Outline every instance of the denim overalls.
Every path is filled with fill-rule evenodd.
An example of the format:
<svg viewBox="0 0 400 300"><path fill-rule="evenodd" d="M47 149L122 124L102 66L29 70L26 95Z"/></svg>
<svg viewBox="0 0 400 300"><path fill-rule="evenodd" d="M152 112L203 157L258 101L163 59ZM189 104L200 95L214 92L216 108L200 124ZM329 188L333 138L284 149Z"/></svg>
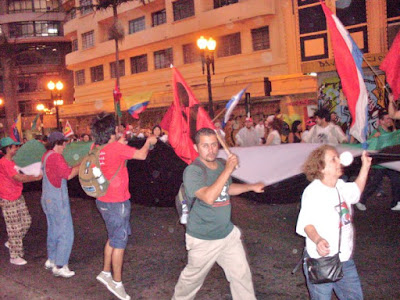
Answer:
<svg viewBox="0 0 400 300"><path fill-rule="evenodd" d="M60 188L54 187L50 182L45 171L48 157L55 152L50 150L49 152L45 157L42 166L43 177L42 186L42 192L41 203L43 210L46 215L48 228L47 241L47 245L48 259L54 262L56 266L60 267L68 264L69 259L71 252L74 239L74 235L70 205L66 178L62 180Z"/></svg>

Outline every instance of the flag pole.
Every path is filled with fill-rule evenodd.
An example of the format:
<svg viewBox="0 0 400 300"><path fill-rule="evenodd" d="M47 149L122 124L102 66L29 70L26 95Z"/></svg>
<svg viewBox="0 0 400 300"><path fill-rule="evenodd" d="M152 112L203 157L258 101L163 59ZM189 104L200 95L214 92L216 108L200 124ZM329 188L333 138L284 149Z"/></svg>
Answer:
<svg viewBox="0 0 400 300"><path fill-rule="evenodd" d="M225 112L226 111L226 107L224 107L212 120L212 122L215 122L221 114Z"/></svg>
<svg viewBox="0 0 400 300"><path fill-rule="evenodd" d="M389 95L390 93L390 92L384 83L379 77L379 74L374 70L372 65L365 59L364 54L362 57L364 61L371 70L376 76L378 80L382 85L387 92Z"/></svg>

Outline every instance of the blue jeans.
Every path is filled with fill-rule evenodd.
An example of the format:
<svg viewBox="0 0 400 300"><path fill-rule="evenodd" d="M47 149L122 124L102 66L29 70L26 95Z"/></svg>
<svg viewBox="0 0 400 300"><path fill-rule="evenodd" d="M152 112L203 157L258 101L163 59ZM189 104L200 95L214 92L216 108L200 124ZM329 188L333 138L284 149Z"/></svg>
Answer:
<svg viewBox="0 0 400 300"><path fill-rule="evenodd" d="M131 233L130 222L131 204L129 199L123 202L115 202L113 203L96 200L96 205L102 216L105 222L108 234L109 244L112 248L125 249L128 241L128 237Z"/></svg>
<svg viewBox="0 0 400 300"><path fill-rule="evenodd" d="M310 295L310 299L315 300L331 300L332 290L340 300L363 300L363 295L360 280L358 274L354 261L351 258L349 261L343 262L343 271L344 277L340 280L336 282L332 283L318 284L313 284L309 281L307 268L305 261L303 264L303 269L306 279L307 287Z"/></svg>
<svg viewBox="0 0 400 300"><path fill-rule="evenodd" d="M69 199L61 200L52 198L54 199L43 199L41 204L46 215L48 227L47 240L47 246L48 258L53 261L54 261L57 266L63 266L68 264L69 259L71 252L74 239L74 233L72 219L69 202Z"/></svg>

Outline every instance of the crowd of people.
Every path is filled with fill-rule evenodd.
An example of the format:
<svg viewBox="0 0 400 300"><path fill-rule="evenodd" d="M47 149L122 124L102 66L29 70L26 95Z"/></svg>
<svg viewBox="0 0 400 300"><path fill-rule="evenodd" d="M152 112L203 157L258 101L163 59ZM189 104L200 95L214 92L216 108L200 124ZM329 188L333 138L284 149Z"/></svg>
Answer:
<svg viewBox="0 0 400 300"><path fill-rule="evenodd" d="M360 281L352 255L354 245L352 219L353 203L360 210L366 210L366 198L373 193L384 175L389 176L392 186L392 210L400 210L400 184L398 171L377 169L372 177L368 175L372 160L364 150L361 158L362 164L358 177L351 184L342 180L343 171L335 145L349 141L339 126L335 124L336 116L321 108L304 125L299 121L294 121L291 130L287 134L287 142L294 143L308 142L323 144L310 154L304 165L304 173L311 182L303 194L296 232L305 238L306 247L304 257L320 258L340 252L344 277L336 282L317 284L311 283L305 262L304 269L307 286L312 299L330 299L333 289L339 299L363 299ZM238 157L231 153L224 162L218 159L219 144L215 130L202 127L195 135L195 148L199 155L196 164L189 165L184 171L183 180L186 194L196 200L190 212L186 230L186 248L188 252L188 263L179 276L172 299L194 299L212 266L216 263L222 267L229 282L233 299L256 299L251 272L241 238L241 232L231 221L231 197L249 191L263 193L264 183L237 184L232 182L231 174L238 165ZM23 265L27 263L24 257L23 239L32 222L22 192L23 183L42 180L41 204L47 220L47 259L43 265L55 276L70 278L76 274L68 266L74 239L74 230L66 182L78 174L80 165L69 166L62 155L69 140L60 132L56 131L51 133L45 142L47 150L42 159L42 176L20 175L12 159L21 144L7 137L0 140L0 147L5 156L0 159L0 202L9 238L5 245L10 251L10 264ZM95 278L119 299L130 300L122 281L122 274L124 255L130 233L130 214L131 210L128 172L125 161L132 159L145 160L151 148L159 140L168 143L168 137L157 124L147 135L129 126L117 125L113 115L102 113L93 118L91 133L82 135L79 139L86 142L93 141L95 147L102 146L99 157L102 173L110 182L107 192L96 200L96 205L105 225L108 236L104 247L102 271ZM243 147L264 145L268 146L282 143L282 120L280 115L271 115L255 124L250 117L245 118L243 127L237 126L238 120L233 118L223 130L220 122L215 122L216 130L230 145ZM392 118L400 118L393 106L388 112L380 112L379 127L371 136L379 136L394 129ZM135 137L147 139L141 149L137 149L128 145L127 140Z"/></svg>

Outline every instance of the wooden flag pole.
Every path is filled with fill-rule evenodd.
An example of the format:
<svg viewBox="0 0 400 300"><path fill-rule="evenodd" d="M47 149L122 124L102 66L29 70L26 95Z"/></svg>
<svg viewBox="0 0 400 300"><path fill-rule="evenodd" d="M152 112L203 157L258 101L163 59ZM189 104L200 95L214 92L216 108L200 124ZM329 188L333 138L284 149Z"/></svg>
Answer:
<svg viewBox="0 0 400 300"><path fill-rule="evenodd" d="M217 130L214 129L214 131L216 134L217 138L219 142L223 148L228 157L232 154L232 153L229 148L226 144L224 140L220 135ZM239 167L239 165L236 165L236 169L240 168Z"/></svg>
<svg viewBox="0 0 400 300"><path fill-rule="evenodd" d="M222 113L226 111L226 107L224 107L223 110L220 111L212 120L213 124L215 122Z"/></svg>

